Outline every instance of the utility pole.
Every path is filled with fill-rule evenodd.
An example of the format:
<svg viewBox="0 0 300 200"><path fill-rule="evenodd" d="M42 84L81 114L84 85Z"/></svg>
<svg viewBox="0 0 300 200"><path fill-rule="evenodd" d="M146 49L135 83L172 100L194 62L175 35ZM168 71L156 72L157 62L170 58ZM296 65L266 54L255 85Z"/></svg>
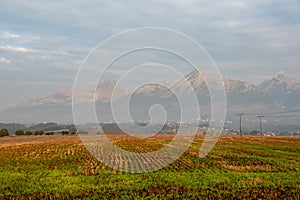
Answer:
<svg viewBox="0 0 300 200"><path fill-rule="evenodd" d="M259 117L260 125L260 136L263 136L262 121L262 120L264 116L260 115L261 116L257 116Z"/></svg>
<svg viewBox="0 0 300 200"><path fill-rule="evenodd" d="M242 116L245 114L241 113L238 113L237 116L239 116L240 126L240 136L244 135L243 134L242 127Z"/></svg>

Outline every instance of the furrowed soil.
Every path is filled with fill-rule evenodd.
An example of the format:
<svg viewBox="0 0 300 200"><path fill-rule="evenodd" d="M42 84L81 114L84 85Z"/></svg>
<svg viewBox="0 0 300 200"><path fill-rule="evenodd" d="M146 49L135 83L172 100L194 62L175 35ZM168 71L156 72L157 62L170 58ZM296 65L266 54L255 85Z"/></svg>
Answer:
<svg viewBox="0 0 300 200"><path fill-rule="evenodd" d="M50 136L29 136L7 137L0 138L0 199L300 199L300 137L289 137L221 136L213 150L204 158L197 157L203 140L203 136L197 136L189 149L178 159L170 165L154 172L136 174L117 171L110 168L95 159L85 148L78 135L54 135ZM147 139L138 139L114 132L107 133L112 142L123 149L134 152L149 152L154 151L168 144L174 136L170 134L157 135Z"/></svg>

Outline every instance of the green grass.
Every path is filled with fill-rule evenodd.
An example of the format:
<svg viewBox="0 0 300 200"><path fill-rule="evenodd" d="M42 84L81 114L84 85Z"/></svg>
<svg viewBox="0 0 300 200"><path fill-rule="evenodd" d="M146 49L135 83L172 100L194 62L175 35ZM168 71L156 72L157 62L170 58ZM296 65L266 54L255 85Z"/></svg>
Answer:
<svg viewBox="0 0 300 200"><path fill-rule="evenodd" d="M93 158L77 140L65 142L48 142L6 146L0 147L0 199L148 199L189 199L193 198L208 199L259 199L300 199L300 138L222 137L208 157L201 159L196 157L203 138L197 138L188 152L171 165L153 173L133 174L115 171L103 165ZM131 147L136 141L129 141L121 144L131 149L136 149ZM148 144L147 149L151 149Z"/></svg>

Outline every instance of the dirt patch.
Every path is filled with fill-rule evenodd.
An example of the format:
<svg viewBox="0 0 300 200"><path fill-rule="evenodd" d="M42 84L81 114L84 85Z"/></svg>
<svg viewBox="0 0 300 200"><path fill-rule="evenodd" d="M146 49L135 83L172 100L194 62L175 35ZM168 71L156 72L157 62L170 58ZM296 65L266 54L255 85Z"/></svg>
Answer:
<svg viewBox="0 0 300 200"><path fill-rule="evenodd" d="M78 135L50 135L52 136L46 135L42 135L44 136L13 136L0 138L0 147L16 145L20 145L32 143L36 143L53 142L73 141L80 141L80 139Z"/></svg>

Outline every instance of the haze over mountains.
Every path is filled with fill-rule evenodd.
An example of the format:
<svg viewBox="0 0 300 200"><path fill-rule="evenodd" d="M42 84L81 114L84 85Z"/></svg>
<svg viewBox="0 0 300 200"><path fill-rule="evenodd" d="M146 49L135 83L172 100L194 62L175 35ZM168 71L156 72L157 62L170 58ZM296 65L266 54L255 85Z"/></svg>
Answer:
<svg viewBox="0 0 300 200"><path fill-rule="evenodd" d="M226 90L227 102L227 120L236 120L236 112L267 113L271 111L280 111L290 109L300 108L300 82L293 78L280 73L278 76L265 81L258 86L242 81L225 78L223 78ZM47 121L53 121L61 123L73 123L72 108L72 87L67 87L47 96L24 100L17 105L0 111L0 122L12 122L27 123ZM180 119L180 107L177 98L168 87L157 84L151 84L143 86L134 92L130 100L130 109L133 120L149 120L148 110L154 104L160 104L166 108L169 120L176 120ZM130 91L112 80L106 80L98 85L97 89L94 87L85 88L76 96L74 100L76 104L80 105L96 103L97 114L100 121L113 121L110 105L111 100L115 102L117 107L120 102L124 102L130 96ZM183 84L184 80L176 80L168 86L178 95L188 100L194 89L199 101L202 118L210 117L210 98L208 89L202 77L196 70L186 76L186 80L191 84L192 88L188 88ZM193 112L196 108L186 106L187 112ZM214 79L219 78L212 74L207 74L210 78ZM112 98L112 93L115 86L115 92ZM216 83L216 89L220 89ZM122 107L117 108L122 110Z"/></svg>
<svg viewBox="0 0 300 200"><path fill-rule="evenodd" d="M74 100L79 103L84 103L105 102L109 102L113 100L117 99L128 94L129 94L129 90L128 90L124 88L114 81L112 80L105 80L99 84L96 90L96 86L92 86L84 89L81 89L80 93ZM68 87L61 89L56 92L53 94L46 96L38 98L26 99L19 103L16 107L23 106L30 106L46 104L67 104L72 102L72 97L73 87ZM116 93L116 95L112 96L112 92L114 88Z"/></svg>
<svg viewBox="0 0 300 200"><path fill-rule="evenodd" d="M271 79L265 81L259 86L262 91L276 99L279 102L287 108L293 109L294 108L299 108L300 106L300 82L294 78L289 76L287 76L282 73L281 72L278 76Z"/></svg>

